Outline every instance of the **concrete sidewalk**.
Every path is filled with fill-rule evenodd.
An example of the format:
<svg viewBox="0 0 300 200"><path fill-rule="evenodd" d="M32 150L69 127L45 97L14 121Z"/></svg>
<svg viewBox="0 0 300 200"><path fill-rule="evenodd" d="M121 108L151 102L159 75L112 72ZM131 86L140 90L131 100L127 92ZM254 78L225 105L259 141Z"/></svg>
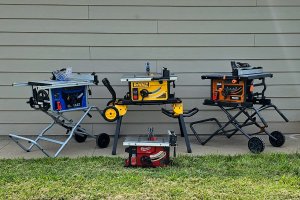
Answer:
<svg viewBox="0 0 300 200"><path fill-rule="evenodd" d="M205 146L199 145L194 136L191 135L190 137L193 153L191 154L186 153L186 149L184 139L178 136L178 148L177 150L178 154L195 155L218 154L229 155L250 153L247 145L248 139L241 135L237 135L229 139L223 136L218 136L206 144ZM111 152L112 148L113 139L112 137L109 147L104 149L100 149L96 146L96 142L93 138L89 138L83 143L77 143L73 138L69 143L62 151L59 157L69 157L92 156L111 156ZM0 136L0 158L35 158L46 157L43 153L36 148L34 148L32 152L25 152L15 143L7 136ZM272 146L269 142L268 137L264 135L260 136L265 142L265 152L280 152L291 153L300 152L300 134L286 134L286 140L285 144L281 147L277 148ZM124 157L128 155L125 153L122 143L125 140L123 135L119 140L117 152L117 155ZM43 142L42 144L45 149L51 153L53 153L57 150L58 146L52 143ZM56 138L61 138L62 140L64 136L56 136Z"/></svg>

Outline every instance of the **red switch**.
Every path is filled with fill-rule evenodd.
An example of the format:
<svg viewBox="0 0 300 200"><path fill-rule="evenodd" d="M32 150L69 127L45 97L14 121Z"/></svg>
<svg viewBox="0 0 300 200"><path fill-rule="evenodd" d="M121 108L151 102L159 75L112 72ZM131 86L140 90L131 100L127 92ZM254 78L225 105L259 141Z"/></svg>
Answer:
<svg viewBox="0 0 300 200"><path fill-rule="evenodd" d="M56 104L57 110L60 110L58 111L62 110L62 107L60 101L57 101Z"/></svg>
<svg viewBox="0 0 300 200"><path fill-rule="evenodd" d="M138 88L133 88L133 100L138 100Z"/></svg>

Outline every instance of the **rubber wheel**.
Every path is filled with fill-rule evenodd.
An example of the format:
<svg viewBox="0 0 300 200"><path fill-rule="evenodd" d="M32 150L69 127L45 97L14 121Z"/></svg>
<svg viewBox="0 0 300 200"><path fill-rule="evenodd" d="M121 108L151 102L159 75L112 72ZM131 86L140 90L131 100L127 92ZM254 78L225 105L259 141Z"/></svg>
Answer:
<svg viewBox="0 0 300 200"><path fill-rule="evenodd" d="M109 145L110 141L110 139L109 135L105 133L102 133L96 136L96 143L99 148L105 148Z"/></svg>
<svg viewBox="0 0 300 200"><path fill-rule="evenodd" d="M251 138L250 138L248 142L248 146L249 150L253 153L258 154L264 151L265 147L265 145L263 141L263 140L258 137L253 137Z"/></svg>
<svg viewBox="0 0 300 200"><path fill-rule="evenodd" d="M82 143L86 141L87 137L87 135L81 134L83 135L79 134L76 134L75 132L74 137L74 138L78 143Z"/></svg>
<svg viewBox="0 0 300 200"><path fill-rule="evenodd" d="M269 137L269 140L272 146L277 147L278 147L282 146L285 142L285 137L282 133L278 131L275 131L271 133L271 136L275 137L273 138L271 137ZM275 138L276 138L277 139L273 139Z"/></svg>
<svg viewBox="0 0 300 200"><path fill-rule="evenodd" d="M119 112L118 109L113 106L110 106L106 107L103 111L103 117L106 121L111 122L112 122L116 121L119 116Z"/></svg>

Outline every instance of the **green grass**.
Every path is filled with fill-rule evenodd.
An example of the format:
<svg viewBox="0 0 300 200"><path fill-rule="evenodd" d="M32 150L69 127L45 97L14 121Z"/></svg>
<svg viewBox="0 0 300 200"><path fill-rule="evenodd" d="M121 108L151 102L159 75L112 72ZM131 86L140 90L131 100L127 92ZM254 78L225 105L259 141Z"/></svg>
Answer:
<svg viewBox="0 0 300 200"><path fill-rule="evenodd" d="M218 156L200 156L196 157L180 156L176 158L172 166L165 168L144 169L140 168L123 168L124 160L116 157L88 157L73 159L65 158L51 159L47 158L27 160L22 159L6 160L0 160L0 199L129 199L227 199L300 199L300 154L263 154L258 155Z"/></svg>

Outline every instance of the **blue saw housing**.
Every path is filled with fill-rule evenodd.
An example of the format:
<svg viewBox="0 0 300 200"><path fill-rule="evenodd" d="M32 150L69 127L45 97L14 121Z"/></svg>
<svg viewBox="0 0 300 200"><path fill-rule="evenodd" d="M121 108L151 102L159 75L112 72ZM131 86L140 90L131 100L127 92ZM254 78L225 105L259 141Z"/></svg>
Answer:
<svg viewBox="0 0 300 200"><path fill-rule="evenodd" d="M69 111L81 109L86 108L88 107L87 96L87 86L74 86L76 87L72 87L56 88L50 89L50 93L52 102L51 101L52 110L61 112L64 111Z"/></svg>

